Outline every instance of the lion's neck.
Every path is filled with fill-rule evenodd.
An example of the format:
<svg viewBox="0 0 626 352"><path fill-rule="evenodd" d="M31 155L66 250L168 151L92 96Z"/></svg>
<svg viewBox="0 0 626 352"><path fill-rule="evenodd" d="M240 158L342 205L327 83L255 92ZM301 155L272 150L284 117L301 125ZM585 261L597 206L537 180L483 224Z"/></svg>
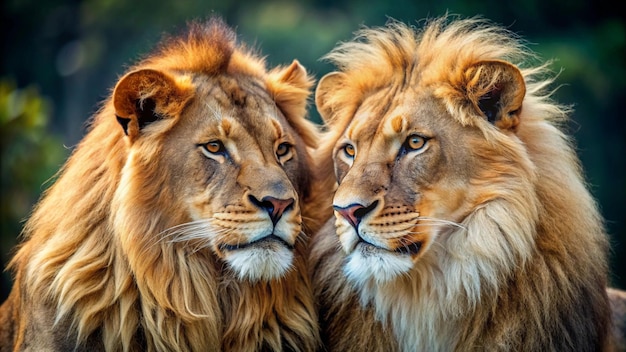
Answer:
<svg viewBox="0 0 626 352"><path fill-rule="evenodd" d="M393 282L385 285L366 285L359 290L359 295L362 307L371 306L377 319L391 328L402 351L415 351L420 350L437 351L454 350L456 338L453 333L457 328L458 317L453 312L462 312L464 308L462 302L467 302L467 298L462 287L453 287L441 284L446 282L445 274L434 261L428 264L424 263L412 273ZM423 260L430 260L427 256ZM473 282L467 284L474 286Z"/></svg>
<svg viewBox="0 0 626 352"><path fill-rule="evenodd" d="M222 335L222 351L288 350L314 350L318 349L319 335L317 321L310 283L306 273L305 262L302 253L304 249L301 244L296 247L296 255L293 268L281 279L268 282L257 282L241 281L234 277L232 273L222 273L220 285L219 298L224 321L224 331Z"/></svg>
<svg viewBox="0 0 626 352"><path fill-rule="evenodd" d="M517 274L530 261L534 251L535 228L533 223L523 223L511 218L507 220L501 214L509 205L494 200L489 206L475 212L467 218L460 229L439 236L410 273L386 285L367 284L359 289L362 307L371 302L377 318L392 328L403 351L419 350L440 351L456 350L461 339L467 339L467 331L473 330L472 322L482 318L481 313L488 312L496 307L499 293L508 289L507 285L512 276ZM488 238L492 239L488 247L475 242Z"/></svg>

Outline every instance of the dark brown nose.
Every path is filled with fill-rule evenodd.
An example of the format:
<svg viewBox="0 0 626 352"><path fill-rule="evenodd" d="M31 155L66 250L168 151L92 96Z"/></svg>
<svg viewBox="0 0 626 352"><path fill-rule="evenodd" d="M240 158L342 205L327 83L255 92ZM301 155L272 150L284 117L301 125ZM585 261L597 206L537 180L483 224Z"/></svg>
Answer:
<svg viewBox="0 0 626 352"><path fill-rule="evenodd" d="M362 219L376 207L378 200L368 206L364 206L360 204L352 204L346 207L342 207L334 205L333 208L344 218L356 229L357 229Z"/></svg>
<svg viewBox="0 0 626 352"><path fill-rule="evenodd" d="M293 198L285 199L279 199L269 196L264 197L259 201L255 196L249 196L251 202L259 207L259 208L264 209L267 211L274 225L279 221L283 213L291 207L293 206L294 200Z"/></svg>

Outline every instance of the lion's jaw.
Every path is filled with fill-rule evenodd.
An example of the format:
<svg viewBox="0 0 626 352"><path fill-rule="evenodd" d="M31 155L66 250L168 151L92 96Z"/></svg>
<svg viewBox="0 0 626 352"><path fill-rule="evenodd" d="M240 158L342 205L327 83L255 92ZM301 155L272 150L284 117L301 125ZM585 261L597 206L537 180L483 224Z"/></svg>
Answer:
<svg viewBox="0 0 626 352"><path fill-rule="evenodd" d="M226 260L233 270L237 272L240 279L246 279L253 282L262 281L266 281L281 278L292 266L294 256L292 250L287 249L284 245L267 243L268 246L264 245L246 249L241 249L236 252L229 254Z"/></svg>
<svg viewBox="0 0 626 352"><path fill-rule="evenodd" d="M236 242L221 239L221 243L213 243L212 247L215 254L223 259L240 280L248 280L252 282L265 281L279 279L292 269L294 257L294 247L301 230L299 209L296 204L295 209L286 212L274 225L267 212L258 211L255 216L258 220L249 225L249 232L246 228L242 229L244 244L240 241ZM225 227L215 226L219 231L224 232L230 228L226 224ZM215 225L224 221L213 221ZM219 240L222 236L211 236Z"/></svg>
<svg viewBox="0 0 626 352"><path fill-rule="evenodd" d="M384 284L390 282L398 276L407 273L413 266L413 260L409 255L397 253L386 249L384 244L380 243L373 238L364 239L358 234L356 229L351 226L340 216L336 216L336 225L342 247L348 256L344 269L344 273L348 279L360 286L365 285L367 281L373 280L378 284Z"/></svg>

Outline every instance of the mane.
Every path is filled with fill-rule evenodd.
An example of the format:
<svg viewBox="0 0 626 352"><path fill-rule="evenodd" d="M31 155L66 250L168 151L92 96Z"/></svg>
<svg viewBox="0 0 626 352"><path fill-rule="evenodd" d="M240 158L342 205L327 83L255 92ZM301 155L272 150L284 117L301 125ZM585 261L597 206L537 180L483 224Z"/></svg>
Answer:
<svg viewBox="0 0 626 352"><path fill-rule="evenodd" d="M242 44L237 44L235 32L218 17L212 17L207 22L197 21L190 22L184 32L176 36L165 36L155 51L142 61L139 66L147 66L168 69L202 73L209 76L227 73L233 74L238 73L261 77L266 73L264 60L253 51Z"/></svg>
<svg viewBox="0 0 626 352"><path fill-rule="evenodd" d="M505 343L507 330L518 331L513 325L528 323L528 344L545 342L553 331L564 331L563 341L577 341L578 336L568 335L559 319L567 319L566 324L581 324L578 329L584 324L596 324L601 332L607 323L602 317L608 314L606 304L607 243L603 226L596 204L588 191L571 141L561 130L561 123L567 120L569 109L554 102L548 89L555 79L547 70L550 63L534 64L538 58L515 34L480 18L450 21L448 16L427 21L422 31L391 20L385 27L360 29L352 41L339 44L325 58L337 66L342 75L331 94L323 95L330 130L320 147L320 168L333 175L332 148L364 99L382 87L415 85L431 89L458 123L479 127L489 143L475 152L478 159L490 159L489 150L496 150L516 167L509 169L504 161L488 160L495 166L503 166L497 173L522 172L515 184L506 184L506 178L490 179L486 170L480 186L490 191L493 199L476 209L460 224L460 228L432 247L411 272L392 284L380 287L373 282L358 282L360 304L367 311L373 310L379 321L391 325L404 341L413 341L403 349L408 351L416 346L436 346L438 342L461 341L461 350L480 342L481 326L491 326L494 331L489 336ZM467 66L485 60L503 60L519 66L527 86L516 140L485 124L477 124L460 98L459 83ZM518 309L525 306L529 316L519 321L497 315L496 310ZM339 283L333 283L337 297L351 297L351 287L338 288ZM442 324L460 323L456 332L443 337ZM324 279L332 282L336 268L332 268ZM604 341L605 336L596 336L596 341ZM342 310L335 303L331 303L336 311Z"/></svg>
<svg viewBox="0 0 626 352"><path fill-rule="evenodd" d="M520 67L526 80L527 88L526 98L534 105L540 105L547 114L540 114L547 119L560 120L566 116L568 109L553 102L550 98L551 92L546 90L555 80L549 74L549 61L541 65L525 67L539 59L516 34L479 17L454 21L449 16L426 20L422 30L391 20L385 27L365 28L357 32L353 41L342 43L324 57L336 66L341 72L345 73L350 84L329 99L329 104L340 108L341 102L350 101L351 94L365 95L391 82L407 82L415 76L425 85L455 82L461 76L460 71L470 63L486 60L501 60L510 62ZM465 124L469 123L469 119L454 106L448 106L451 114ZM334 116L347 115L338 113Z"/></svg>
<svg viewBox="0 0 626 352"><path fill-rule="evenodd" d="M264 286L261 293L252 285L225 278L218 282L219 264L209 255L200 251L189 252L182 244L163 241L147 247L145 241L131 242L149 233L156 234L173 225L165 220L159 220L168 189L159 189L159 184L166 176L159 172L157 163L146 165L146 175L133 175L139 178L154 176L154 181L150 188L132 191L122 176L126 177L125 164L130 157L122 128L116 121L112 98L110 96L93 119L88 133L59 172L57 182L45 192L23 230L23 241L9 267L17 272L16 283L21 281L24 289L40 299L54 315L55 324L77 330L77 344L83 344L94 334L101 334L106 350L135 350L143 347L136 342L145 343L149 350L202 350L222 340L225 347L260 336L259 326L253 326L254 320L268 313L262 310L249 315L241 310L245 306L263 306L280 302L287 308L303 292L297 284L289 285L293 280L303 280L297 272L305 272L302 261L298 258L285 284L271 282ZM235 34L217 17L203 23L194 21L183 35L166 38L154 52L130 68L128 72L145 68L168 71L184 75L201 74L212 76L224 74L252 76L263 80L276 99L282 94L295 100L308 96L308 90L291 87L292 91L285 93L265 67L264 60L245 47L236 43ZM121 205L116 202L116 192L134 192L137 200L159 205L137 214L132 224L119 215ZM315 135L303 117L305 108L304 104L285 114L311 144ZM270 342L272 348L280 348L279 323L275 319L262 328L274 332L278 341ZM170 209L172 221L190 221L177 209ZM316 332L297 327L295 334L316 336ZM241 326L248 327L248 336L234 335ZM119 230L134 227L133 232L119 236ZM295 312L304 318L307 312L296 307ZM303 243L298 243L296 251L302 252ZM298 121L289 114L301 114ZM283 309L278 309L277 315L287 314ZM224 295L236 295L227 300Z"/></svg>

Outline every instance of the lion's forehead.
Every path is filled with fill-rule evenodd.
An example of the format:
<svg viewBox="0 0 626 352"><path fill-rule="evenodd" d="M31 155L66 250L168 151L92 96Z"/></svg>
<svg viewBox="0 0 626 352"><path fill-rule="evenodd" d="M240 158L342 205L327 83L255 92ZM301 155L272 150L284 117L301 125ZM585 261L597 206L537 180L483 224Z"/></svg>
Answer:
<svg viewBox="0 0 626 352"><path fill-rule="evenodd" d="M358 147L363 151L379 153L384 150L389 152L396 151L411 132L429 136L439 129L442 121L448 124L455 124L452 119L446 118L447 114L442 107L442 103L427 90L419 91L412 89L398 90L400 89L387 88L369 96L356 112L346 129L345 135L349 139L358 143Z"/></svg>
<svg viewBox="0 0 626 352"><path fill-rule="evenodd" d="M194 109L190 109L191 119L197 119L196 129L209 133L217 133L230 138L250 138L271 143L285 136L290 131L290 127L273 100L269 95L262 82L249 78L222 77L196 79L197 90Z"/></svg>

